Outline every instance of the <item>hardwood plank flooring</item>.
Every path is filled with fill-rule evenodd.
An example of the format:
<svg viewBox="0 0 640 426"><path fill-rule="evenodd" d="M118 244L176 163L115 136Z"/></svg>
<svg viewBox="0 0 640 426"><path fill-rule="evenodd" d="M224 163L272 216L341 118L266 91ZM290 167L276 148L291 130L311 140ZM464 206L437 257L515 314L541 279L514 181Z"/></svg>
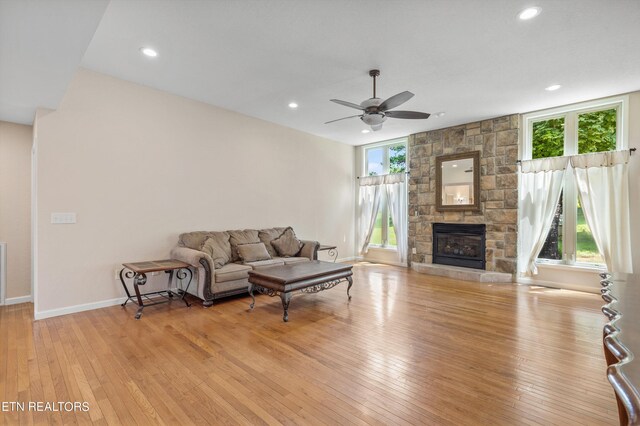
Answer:
<svg viewBox="0 0 640 426"><path fill-rule="evenodd" d="M88 402L90 411L21 412L0 410L0 424L261 424L402 425L431 424L456 425L617 424L616 402L605 375L606 368L601 341L604 318L600 311L601 299L594 294L511 285L470 283L419 274L404 268L362 263L355 265L351 302L346 301L346 284L317 294L295 294L290 304L288 323L282 322L281 299L258 295L254 311L248 311L249 297L230 298L205 310L196 300L189 310L180 303L145 308L141 321L134 320L135 306L107 308L33 322L32 304L0 307L0 402Z"/></svg>

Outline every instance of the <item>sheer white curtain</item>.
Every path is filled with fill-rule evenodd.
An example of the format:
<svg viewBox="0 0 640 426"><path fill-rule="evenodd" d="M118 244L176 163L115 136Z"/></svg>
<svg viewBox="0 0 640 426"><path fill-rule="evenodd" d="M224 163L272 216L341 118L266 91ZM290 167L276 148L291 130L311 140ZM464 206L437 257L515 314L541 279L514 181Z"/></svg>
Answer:
<svg viewBox="0 0 640 426"><path fill-rule="evenodd" d="M580 197L581 205L588 225L609 272L633 273L630 234L628 168L630 152L626 150L578 155L570 158Z"/></svg>
<svg viewBox="0 0 640 426"><path fill-rule="evenodd" d="M554 157L533 160L521 161L519 192L520 204L518 235L519 242L518 259L518 271L521 275L528 276L537 274L536 260L543 247L550 229L562 189L566 169L569 161L569 157Z"/></svg>
<svg viewBox="0 0 640 426"><path fill-rule="evenodd" d="M377 215L379 208L382 191L383 176L369 176L360 178L359 182L360 186L359 191L359 204L360 212L359 231L358 235L359 239L358 245L360 254L364 254L368 252L368 248L373 231Z"/></svg>
<svg viewBox="0 0 640 426"><path fill-rule="evenodd" d="M407 222L406 175L404 172L399 174L387 175L384 180L387 199L396 236L397 251L399 261L403 264L407 262Z"/></svg>

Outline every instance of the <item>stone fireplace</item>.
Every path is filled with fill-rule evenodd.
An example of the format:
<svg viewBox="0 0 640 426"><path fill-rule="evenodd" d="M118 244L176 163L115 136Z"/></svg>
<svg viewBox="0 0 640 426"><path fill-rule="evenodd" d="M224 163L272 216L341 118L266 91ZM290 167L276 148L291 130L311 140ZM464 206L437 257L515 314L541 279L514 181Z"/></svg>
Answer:
<svg viewBox="0 0 640 426"><path fill-rule="evenodd" d="M432 263L439 264L465 267L485 270L485 238L486 226L482 224L433 223L433 248Z"/></svg>
<svg viewBox="0 0 640 426"><path fill-rule="evenodd" d="M511 275L516 271L517 225L517 211L518 203L516 162L518 158L519 115L510 115L457 126L410 135L408 146L410 171L408 187L409 207L409 246L412 268L417 269L422 265L432 265L434 258L433 223L476 225L485 225L485 238L484 255L486 272L467 268L465 273L495 272ZM467 152L480 151L480 211L450 211L442 212L436 210L436 158L441 155ZM433 265L441 268L456 268L448 265Z"/></svg>

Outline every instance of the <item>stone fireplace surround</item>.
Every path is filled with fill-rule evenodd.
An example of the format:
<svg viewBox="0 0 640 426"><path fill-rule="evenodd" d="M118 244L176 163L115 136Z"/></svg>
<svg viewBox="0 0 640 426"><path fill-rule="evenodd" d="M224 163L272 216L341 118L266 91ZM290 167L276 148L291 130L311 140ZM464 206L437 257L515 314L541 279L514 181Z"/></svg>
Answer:
<svg viewBox="0 0 640 426"><path fill-rule="evenodd" d="M462 279L474 279L477 274L477 281L501 282L513 276L516 271L517 226L517 173L516 162L518 158L519 116L515 114L467 124L410 135L408 141L410 168L408 195L409 199L409 225L408 238L410 254L414 248L417 252L411 255L411 267L419 271L451 276ZM438 212L435 207L436 181L435 165L437 156L471 151L481 151L480 212ZM489 276L480 277L481 270L474 275L470 270L440 265L431 265L432 249L432 226L433 222L480 224L486 224L486 270Z"/></svg>

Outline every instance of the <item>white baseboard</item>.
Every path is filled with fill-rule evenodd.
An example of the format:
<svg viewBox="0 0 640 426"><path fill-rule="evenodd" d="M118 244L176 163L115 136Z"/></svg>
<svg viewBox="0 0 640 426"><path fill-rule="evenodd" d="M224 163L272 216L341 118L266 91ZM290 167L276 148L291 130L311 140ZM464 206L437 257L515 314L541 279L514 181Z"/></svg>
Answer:
<svg viewBox="0 0 640 426"><path fill-rule="evenodd" d="M96 309L117 305L124 303L126 297L119 298L84 304L77 305L61 308L38 312L33 313L35 320L38 320L52 317L64 315L86 311Z"/></svg>
<svg viewBox="0 0 640 426"><path fill-rule="evenodd" d="M26 295L28 296L25 296L10 298L5 299L5 305L11 305L25 303L32 302L32 298L31 295Z"/></svg>
<svg viewBox="0 0 640 426"><path fill-rule="evenodd" d="M586 286L568 283L560 283L549 281L541 280L537 280L526 277L519 277L515 280L518 284L522 284L530 286L539 286L560 289L568 290L579 291L590 293L599 294L600 293L598 288L594 288L590 286Z"/></svg>
<svg viewBox="0 0 640 426"><path fill-rule="evenodd" d="M348 257L342 258L336 260L336 263L341 263L346 262L357 261L358 259L357 257L353 256L352 257Z"/></svg>
<svg viewBox="0 0 640 426"><path fill-rule="evenodd" d="M380 264L403 267L408 268L408 265L404 263L393 261L389 261L378 259L364 258L366 257L360 256L357 256L350 259L361 262L366 262Z"/></svg>

